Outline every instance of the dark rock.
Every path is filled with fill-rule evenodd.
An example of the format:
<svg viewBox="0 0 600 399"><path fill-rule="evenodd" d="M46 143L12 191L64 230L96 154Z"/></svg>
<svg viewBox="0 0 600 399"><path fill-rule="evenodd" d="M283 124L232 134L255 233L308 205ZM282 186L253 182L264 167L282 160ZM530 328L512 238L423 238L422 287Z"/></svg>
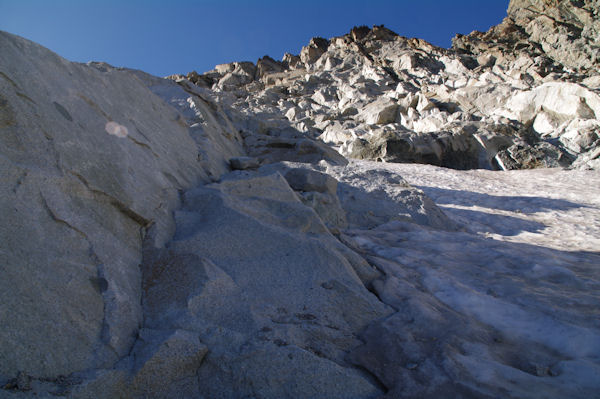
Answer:
<svg viewBox="0 0 600 399"><path fill-rule="evenodd" d="M229 162L232 169L237 170L254 169L259 167L260 163L258 159L251 157L236 157L230 159Z"/></svg>
<svg viewBox="0 0 600 399"><path fill-rule="evenodd" d="M417 134L405 132L384 131L375 134L367 139L357 139L349 145L350 151L349 156L352 158L404 163L418 163L429 164L458 169L489 168L493 167L487 161L487 156L485 151L474 137L468 134L436 133L425 133Z"/></svg>
<svg viewBox="0 0 600 399"><path fill-rule="evenodd" d="M284 176L290 185L294 190L307 191L313 191L332 194L335 195L337 188L337 180L325 173L306 169L290 169Z"/></svg>
<svg viewBox="0 0 600 399"><path fill-rule="evenodd" d="M546 168L559 167L568 167L573 161L573 157L563 150L547 142L540 142L533 145L523 144L516 144L500 152L496 155L496 159L500 165L504 170L521 169Z"/></svg>

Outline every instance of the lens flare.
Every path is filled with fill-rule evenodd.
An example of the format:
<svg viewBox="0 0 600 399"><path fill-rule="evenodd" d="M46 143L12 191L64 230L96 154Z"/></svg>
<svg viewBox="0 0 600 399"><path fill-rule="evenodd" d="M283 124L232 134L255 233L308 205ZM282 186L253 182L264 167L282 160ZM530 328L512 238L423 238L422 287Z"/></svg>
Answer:
<svg viewBox="0 0 600 399"><path fill-rule="evenodd" d="M124 126L117 123L113 121L108 121L105 126L105 130L110 134L119 137L123 138L127 136L128 134L128 129Z"/></svg>

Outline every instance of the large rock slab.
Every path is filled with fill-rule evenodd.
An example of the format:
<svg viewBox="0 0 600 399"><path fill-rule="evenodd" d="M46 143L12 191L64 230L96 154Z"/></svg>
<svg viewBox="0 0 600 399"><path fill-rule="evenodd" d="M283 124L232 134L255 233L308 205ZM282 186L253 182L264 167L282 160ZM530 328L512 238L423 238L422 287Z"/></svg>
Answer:
<svg viewBox="0 0 600 399"><path fill-rule="evenodd" d="M69 62L36 44L6 33L0 33L0 49L3 55L0 61L0 179L1 225L0 229L2 277L0 286L0 380L12 379L21 371L34 378L52 379L88 369L110 368L130 351L142 321L140 264L142 239L148 227L155 226L154 245L162 245L175 232L171 211L179 204L178 191L210 178L198 159L198 147L190 135L187 120L148 88L151 77L142 73L116 69L104 64L83 65ZM163 81L168 86L178 88L174 82Z"/></svg>
<svg viewBox="0 0 600 399"><path fill-rule="evenodd" d="M383 99L378 99L364 107L358 115L358 118L367 124L383 124L394 123L398 117L398 113L399 105L391 99L381 98Z"/></svg>

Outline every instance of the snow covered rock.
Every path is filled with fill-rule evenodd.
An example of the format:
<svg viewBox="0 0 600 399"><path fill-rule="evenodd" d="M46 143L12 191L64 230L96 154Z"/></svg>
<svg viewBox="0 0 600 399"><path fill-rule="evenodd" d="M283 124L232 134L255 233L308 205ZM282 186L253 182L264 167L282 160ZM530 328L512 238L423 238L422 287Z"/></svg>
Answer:
<svg viewBox="0 0 600 399"><path fill-rule="evenodd" d="M372 228L396 220L407 221L421 225L444 230L455 230L460 227L451 220L421 191L411 186L397 174L391 173L383 167L381 163L367 162L354 162L344 167L330 167L326 170L339 180L338 193L342 207L346 213L348 221L351 227Z"/></svg>
<svg viewBox="0 0 600 399"><path fill-rule="evenodd" d="M540 169L528 171L494 172L482 170L464 172L426 165L380 164L380 168L402 175L408 182L420 187L438 203L451 218L465 222L461 232L445 232L398 220L367 230L359 228L346 231L344 241L384 272L385 276L371 284L382 301L394 307L397 313L371 324L361 335L366 344L350 353L349 360L370 370L388 390L386 396L390 398L437 397L506 397L525 398L534 396L587 398L595 396L599 386L597 378L600 331L596 322L586 316L588 306L596 303L599 297L592 291L598 282L594 266L600 259L596 252L584 249L597 244L599 214L580 213L581 207L596 206L599 176L596 171L563 171L559 169ZM573 217L577 219L576 225L566 221ZM594 238L585 244L590 233Z"/></svg>

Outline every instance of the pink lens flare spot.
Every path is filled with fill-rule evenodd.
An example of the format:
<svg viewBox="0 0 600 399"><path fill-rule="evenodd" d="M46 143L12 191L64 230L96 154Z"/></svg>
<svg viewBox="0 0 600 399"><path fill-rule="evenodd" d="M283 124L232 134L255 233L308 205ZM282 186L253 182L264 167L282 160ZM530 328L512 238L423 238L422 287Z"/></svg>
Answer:
<svg viewBox="0 0 600 399"><path fill-rule="evenodd" d="M124 126L117 123L113 121L108 121L105 126L105 130L110 134L119 137L123 138L127 136L128 134L128 129Z"/></svg>

